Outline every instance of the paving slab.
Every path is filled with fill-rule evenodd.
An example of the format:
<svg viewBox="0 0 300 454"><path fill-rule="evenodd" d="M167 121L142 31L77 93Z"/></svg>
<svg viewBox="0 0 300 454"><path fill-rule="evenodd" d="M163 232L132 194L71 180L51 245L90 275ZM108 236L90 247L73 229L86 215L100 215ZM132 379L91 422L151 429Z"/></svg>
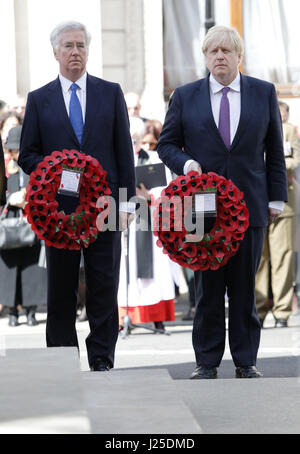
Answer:
<svg viewBox="0 0 300 454"><path fill-rule="evenodd" d="M82 377L77 349L72 347L68 348L61 348L37 349L7 349L4 355L0 357L0 433L90 433L89 422L83 404Z"/></svg>
<svg viewBox="0 0 300 454"><path fill-rule="evenodd" d="M88 322L77 323L77 328L81 354L79 363L76 349L45 349L45 331L46 313L38 312L39 325L35 327L26 326L26 316L20 317L21 325L15 328L9 327L7 317L0 317L0 433L99 433L110 434L117 425L116 433L148 434L161 433L205 434L270 433L299 433L300 409L299 401L300 349L300 313L290 318L288 328L281 329L275 328L272 313L268 315L262 334L257 366L265 374L262 380L238 380L234 378L234 366L227 343L223 360L218 371L219 379L211 381L193 381L187 380L196 365L191 340L193 322L166 322L166 329L171 332L171 336L157 335L141 328L135 329L127 339L120 338L117 345L115 369L106 374L93 373L89 371L84 338L89 334Z"/></svg>
<svg viewBox="0 0 300 454"><path fill-rule="evenodd" d="M300 378L290 378L231 379L203 380L175 380L178 393L183 398L201 427L204 434L300 434L299 410L300 406Z"/></svg>
<svg viewBox="0 0 300 454"><path fill-rule="evenodd" d="M178 394L174 381L165 369L147 370L112 370L108 373L84 372L84 389L86 406L89 416L93 434L100 434L201 434L202 430L188 407Z"/></svg>

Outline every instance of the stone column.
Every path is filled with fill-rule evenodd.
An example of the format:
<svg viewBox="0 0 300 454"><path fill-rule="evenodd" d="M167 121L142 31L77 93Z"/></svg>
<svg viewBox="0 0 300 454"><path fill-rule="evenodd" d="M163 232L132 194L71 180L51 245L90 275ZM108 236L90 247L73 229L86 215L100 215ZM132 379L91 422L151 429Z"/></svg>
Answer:
<svg viewBox="0 0 300 454"><path fill-rule="evenodd" d="M10 103L16 96L16 64L15 41L14 5L14 0L2 0L0 3L0 10L1 24L0 31L1 53L0 91L0 99Z"/></svg>
<svg viewBox="0 0 300 454"><path fill-rule="evenodd" d="M163 13L162 0L143 0L144 8L144 44L145 52L144 56L145 60L145 87L142 96L141 101L143 108L142 115L148 118L163 121L165 114L165 104L163 96L164 81L163 74Z"/></svg>
<svg viewBox="0 0 300 454"><path fill-rule="evenodd" d="M143 2L140 0L126 0L125 22L126 34L126 91L131 91L139 93L141 95L144 89L145 76L144 45L144 13Z"/></svg>
<svg viewBox="0 0 300 454"><path fill-rule="evenodd" d="M141 94L144 87L144 50L143 7L143 2L140 0L101 0L102 24L103 56L103 77L108 80L118 82L121 86L124 92L133 91Z"/></svg>

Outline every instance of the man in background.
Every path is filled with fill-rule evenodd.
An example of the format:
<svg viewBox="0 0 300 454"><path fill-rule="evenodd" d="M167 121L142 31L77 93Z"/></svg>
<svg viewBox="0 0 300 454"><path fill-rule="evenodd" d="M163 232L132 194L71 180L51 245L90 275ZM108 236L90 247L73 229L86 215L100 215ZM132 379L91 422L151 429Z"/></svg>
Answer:
<svg viewBox="0 0 300 454"><path fill-rule="evenodd" d="M287 327L289 318L292 311L292 304L294 292L295 268L295 254L296 246L295 241L296 217L299 201L297 184L295 180L295 172L299 165L300 161L299 139L298 138L296 127L288 121L289 117L289 105L283 102L279 102L279 106L282 120L283 134L283 141L288 184L288 200L281 215L271 224L266 229L262 256L256 278L256 304L259 317L262 327L266 316L272 305L272 310L275 320L275 327L280 328Z"/></svg>

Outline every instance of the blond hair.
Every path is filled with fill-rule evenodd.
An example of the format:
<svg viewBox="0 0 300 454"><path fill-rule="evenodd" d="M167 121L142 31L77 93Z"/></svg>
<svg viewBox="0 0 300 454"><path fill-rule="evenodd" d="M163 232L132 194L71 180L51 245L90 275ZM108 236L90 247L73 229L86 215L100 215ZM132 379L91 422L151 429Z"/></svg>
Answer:
<svg viewBox="0 0 300 454"><path fill-rule="evenodd" d="M243 40L235 28L224 26L219 26L217 25L210 28L205 37L203 42L202 49L203 54L206 54L209 46L213 43L218 46L218 45L222 45L230 41L233 47L238 54L243 55L244 51L244 45Z"/></svg>

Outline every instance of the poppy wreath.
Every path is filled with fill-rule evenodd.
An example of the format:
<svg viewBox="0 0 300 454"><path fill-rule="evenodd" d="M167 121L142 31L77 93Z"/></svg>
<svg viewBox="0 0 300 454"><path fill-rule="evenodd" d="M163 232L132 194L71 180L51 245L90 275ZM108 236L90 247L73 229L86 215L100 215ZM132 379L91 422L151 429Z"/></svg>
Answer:
<svg viewBox="0 0 300 454"><path fill-rule="evenodd" d="M105 178L107 174L95 158L75 150L65 150L59 151L54 151L38 164L36 170L31 173L26 192L26 198L25 213L29 222L39 239L44 241L46 245L62 249L78 250L82 247L87 247L96 240L99 232L96 225L97 216L105 209L106 219L108 215L109 207L108 195L112 193ZM56 197L59 186L64 165L75 170L82 172L81 182L79 192L79 203L75 212L68 215L62 211L58 211L58 204ZM104 202L98 209L97 202L100 196Z"/></svg>
<svg viewBox="0 0 300 454"><path fill-rule="evenodd" d="M154 211L154 235L158 236L157 245L163 248L163 252L180 265L195 270L215 270L225 265L228 261L237 251L249 225L249 213L241 191L229 180L212 172L200 175L196 172L192 171L184 176L179 176L174 180L162 191L161 196L156 202L156 207ZM212 229L196 242L189 242L188 233L183 222L187 211L191 207L191 203L182 204L184 197L191 196L199 192L216 192L217 217Z"/></svg>

